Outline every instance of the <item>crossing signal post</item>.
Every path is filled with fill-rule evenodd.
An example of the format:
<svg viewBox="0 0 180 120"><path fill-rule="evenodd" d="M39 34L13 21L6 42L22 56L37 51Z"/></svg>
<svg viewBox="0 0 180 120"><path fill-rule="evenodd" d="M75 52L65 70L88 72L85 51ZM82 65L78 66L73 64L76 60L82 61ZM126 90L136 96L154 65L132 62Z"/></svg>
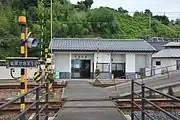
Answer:
<svg viewBox="0 0 180 120"><path fill-rule="evenodd" d="M28 33L28 28L26 20L26 17L24 16L19 16L18 18L18 22L21 28L20 43L20 51L22 58L23 56L25 61L26 60L28 59L27 55L28 57L28 46L29 48L36 47L38 43L38 40L34 38L34 36L31 38L30 36L34 34L31 32ZM21 67L21 76L20 80L21 84L21 88L20 93L21 95L25 93L26 91L27 93L27 71L26 67L22 67L23 65ZM20 108L22 111L25 110L25 97L22 97L21 100ZM19 119L21 120L25 120L25 115L24 115Z"/></svg>
<svg viewBox="0 0 180 120"><path fill-rule="evenodd" d="M27 45L25 42L27 32L27 28L26 17L22 16L19 16L18 21L21 27L21 37L20 35L21 39L21 43L25 43L24 45L21 45L20 50L21 55L27 57ZM26 80L27 75L24 74L27 74L27 70L26 72L25 68L21 68L21 80L20 78L21 85L21 89L20 94L24 94L25 91L27 91L27 78ZM23 97L22 96L21 101L20 107L22 111L25 110L25 97ZM25 115L23 116L22 116L21 120L25 119Z"/></svg>

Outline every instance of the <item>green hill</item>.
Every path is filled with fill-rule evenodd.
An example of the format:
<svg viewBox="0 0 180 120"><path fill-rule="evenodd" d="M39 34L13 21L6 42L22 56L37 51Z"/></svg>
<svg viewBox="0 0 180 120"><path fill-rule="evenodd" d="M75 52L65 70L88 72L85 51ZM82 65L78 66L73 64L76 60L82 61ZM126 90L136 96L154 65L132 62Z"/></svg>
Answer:
<svg viewBox="0 0 180 120"><path fill-rule="evenodd" d="M129 15L127 10L125 10L121 7L117 10L110 8L106 7L102 7L94 9L91 9L91 5L93 4L93 0L87 0L79 2L76 4L72 4L65 0L53 0L53 37L91 37L114 38L146 38L155 36L172 37L179 37L180 33L180 26L179 22L175 22L171 21L165 16L153 16L150 10L146 10L143 12L135 12L132 17ZM21 15L25 15L28 21L29 31L36 33L36 37L40 39L41 37L41 25L44 25L43 33L44 31L44 46L48 46L50 39L50 0L44 0L44 3L37 0L7 0L5 1L0 1L0 17L1 15L0 24L0 57L1 59L7 56L15 56L19 55L19 44L20 28L17 21L17 17ZM39 47L35 49L31 49L29 54L32 56L38 56L40 52L39 51ZM42 19L44 19L44 23L42 23Z"/></svg>

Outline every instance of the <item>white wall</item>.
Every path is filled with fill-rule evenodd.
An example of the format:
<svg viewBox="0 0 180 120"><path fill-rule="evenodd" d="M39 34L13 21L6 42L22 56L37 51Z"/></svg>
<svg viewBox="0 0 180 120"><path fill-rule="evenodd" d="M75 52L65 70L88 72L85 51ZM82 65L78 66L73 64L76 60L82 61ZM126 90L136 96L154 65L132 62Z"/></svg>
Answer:
<svg viewBox="0 0 180 120"><path fill-rule="evenodd" d="M125 54L113 54L111 55L112 59L112 63L125 63L126 62L126 58Z"/></svg>
<svg viewBox="0 0 180 120"><path fill-rule="evenodd" d="M140 72L140 68L151 68L151 55L149 54L136 54L135 62L136 64L136 72Z"/></svg>
<svg viewBox="0 0 180 120"><path fill-rule="evenodd" d="M10 68L2 67L1 65L0 70L0 79L13 79L11 76L10 72ZM27 68L27 72L28 76L29 79L33 79L34 73L35 72L39 70L36 68ZM19 68L15 68L15 72L13 72L13 76L16 77L20 77L21 75L21 69Z"/></svg>
<svg viewBox="0 0 180 120"><path fill-rule="evenodd" d="M55 53L55 62L54 60L55 64L54 62L55 66L55 70L59 72L71 72L70 65L71 60L70 59L70 53Z"/></svg>
<svg viewBox="0 0 180 120"><path fill-rule="evenodd" d="M110 65L111 61L111 53L107 52L99 52L98 57L98 63L109 63ZM97 53L94 53L94 72L96 68L97 57ZM111 65L110 67L110 72L111 70Z"/></svg>
<svg viewBox="0 0 180 120"><path fill-rule="evenodd" d="M110 63L111 61L111 53L105 52L99 52L98 57L98 62L101 63ZM97 61L97 53L94 53L94 61Z"/></svg>
<svg viewBox="0 0 180 120"><path fill-rule="evenodd" d="M157 58L155 59L153 59L153 66L156 68L160 68L169 66L168 69L169 70L176 70L176 60L180 60L179 59L169 58L158 58L160 59ZM161 61L161 65L159 66L156 65L156 61Z"/></svg>
<svg viewBox="0 0 180 120"><path fill-rule="evenodd" d="M126 73L135 73L136 70L135 65L135 53L126 53Z"/></svg>

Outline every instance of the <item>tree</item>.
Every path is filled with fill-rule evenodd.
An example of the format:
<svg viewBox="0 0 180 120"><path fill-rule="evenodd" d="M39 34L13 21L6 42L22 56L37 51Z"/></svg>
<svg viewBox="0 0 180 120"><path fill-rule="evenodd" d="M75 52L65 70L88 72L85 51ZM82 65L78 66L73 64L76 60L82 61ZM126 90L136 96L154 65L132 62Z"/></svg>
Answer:
<svg viewBox="0 0 180 120"><path fill-rule="evenodd" d="M127 14L129 12L121 7L119 7L118 10L118 12Z"/></svg>
<svg viewBox="0 0 180 120"><path fill-rule="evenodd" d="M145 13L136 11L135 13L134 11L133 17L141 16L142 17L145 15L143 14Z"/></svg>
<svg viewBox="0 0 180 120"><path fill-rule="evenodd" d="M144 13L146 15L152 17L153 14L152 13L149 9L146 9Z"/></svg>
<svg viewBox="0 0 180 120"><path fill-rule="evenodd" d="M157 15L155 16L153 16L153 18L161 22L162 24L167 25L169 24L169 18L167 16L163 15L164 16Z"/></svg>
<svg viewBox="0 0 180 120"><path fill-rule="evenodd" d="M180 25L180 19L176 19L175 24Z"/></svg>
<svg viewBox="0 0 180 120"><path fill-rule="evenodd" d="M172 37L180 35L180 20L173 21L169 25L169 19L165 16L152 16L152 12L148 9L143 12L135 12L133 17L126 13L129 12L121 7L120 6L117 10L113 8L107 7L103 7L92 9L90 9L93 3L93 0L86 0L80 1L75 5L71 4L68 0L53 0L53 36L60 37L97 37L108 38L116 38L133 39L139 37L143 38L151 36L157 36ZM0 13L1 18L0 21L0 58L4 58L8 56L17 56L18 51L15 46L20 46L15 42L19 42L20 30L19 24L17 19L19 15L26 15L27 19L29 31L33 31L36 35L35 36L40 40L42 28L41 25L44 24L43 46L48 48L50 40L50 6L51 0L0 0L0 8L1 6ZM29 51L31 56L38 56L40 52L39 49L41 47L38 47ZM149 23L149 15L151 15L153 19L151 19L152 26L151 31L148 29ZM42 23L42 17L45 20Z"/></svg>
<svg viewBox="0 0 180 120"><path fill-rule="evenodd" d="M79 9L81 11L85 11L89 10L94 2L93 0L87 0L83 1L78 1L76 6L75 4L75 8Z"/></svg>
<svg viewBox="0 0 180 120"><path fill-rule="evenodd" d="M91 8L91 7L94 2L93 0L86 0L82 3L84 3L87 9L87 10Z"/></svg>

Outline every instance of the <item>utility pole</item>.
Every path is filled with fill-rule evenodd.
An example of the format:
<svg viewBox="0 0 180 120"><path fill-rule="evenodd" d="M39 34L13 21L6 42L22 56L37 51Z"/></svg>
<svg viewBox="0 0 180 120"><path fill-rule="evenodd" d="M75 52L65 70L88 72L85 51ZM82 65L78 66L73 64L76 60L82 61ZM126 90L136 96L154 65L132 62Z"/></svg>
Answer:
<svg viewBox="0 0 180 120"><path fill-rule="evenodd" d="M150 38L151 36L151 30L152 18L150 17L152 17L150 13L149 16L149 28Z"/></svg>
<svg viewBox="0 0 180 120"><path fill-rule="evenodd" d="M51 40L50 38L51 42L50 40L51 46L50 48L51 50L50 54L51 52L51 73L53 69L52 68L52 63L53 65L52 60L52 56L53 52L52 49L53 45L52 47L53 43L52 44L53 40L53 34L52 36L53 32L53 0L51 0Z"/></svg>
<svg viewBox="0 0 180 120"><path fill-rule="evenodd" d="M40 5L41 5L40 8L42 8L41 15L40 14L41 18L41 55L40 59L41 63L42 63L40 67L40 71L43 78L43 65L44 65L43 58L43 49L44 51L43 47L43 43L44 39L43 40L44 36L44 21L45 23L44 18L44 0L41 0ZM41 80L41 85L43 83L43 79L42 77Z"/></svg>
<svg viewBox="0 0 180 120"><path fill-rule="evenodd" d="M51 49L50 53L51 65L51 71L50 69L51 72L50 73L51 79L53 79L53 80L51 80L50 79L49 89L52 90L52 83L54 82L54 76L53 65L53 59L52 61L53 55L53 49L52 51L53 47L53 0L51 0L51 37L50 41L51 39L50 44L51 42L50 46L51 45L50 49Z"/></svg>

